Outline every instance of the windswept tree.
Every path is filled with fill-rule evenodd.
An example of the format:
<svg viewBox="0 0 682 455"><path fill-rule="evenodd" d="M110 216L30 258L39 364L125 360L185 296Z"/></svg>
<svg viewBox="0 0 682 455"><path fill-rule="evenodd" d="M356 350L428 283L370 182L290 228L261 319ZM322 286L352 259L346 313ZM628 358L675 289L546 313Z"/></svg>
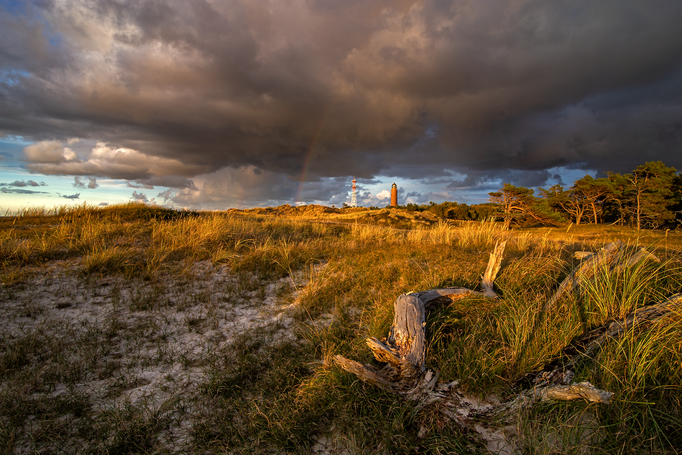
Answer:
<svg viewBox="0 0 682 455"><path fill-rule="evenodd" d="M657 227L675 221L676 215L673 209L674 205L675 185L678 176L675 168L669 167L660 161L646 163L637 167L632 174L626 176L630 184L628 190L632 199L631 210L633 210L637 229L640 230L642 226Z"/></svg>
<svg viewBox="0 0 682 455"><path fill-rule="evenodd" d="M587 207L585 200L577 193L568 190L564 190L562 186L557 184L552 186L547 190L539 188L540 193L554 211L566 213L574 221L576 225L580 225L586 211Z"/></svg>
<svg viewBox="0 0 682 455"><path fill-rule="evenodd" d="M594 224L599 223L599 216L602 212L603 204L612 192L611 184L608 178L601 178L595 179L587 174L586 176L576 181L569 191L573 194L576 199L581 201L584 207L590 210Z"/></svg>
<svg viewBox="0 0 682 455"><path fill-rule="evenodd" d="M506 182L499 192L489 192L491 202L499 204L502 208L503 212L504 224L505 229L509 227L513 219L525 214L529 211L533 204L535 199L533 190L525 187L517 187Z"/></svg>
<svg viewBox="0 0 682 455"><path fill-rule="evenodd" d="M591 219L596 225L603 211L603 205L608 199L612 191L610 181L605 178L595 179L587 174L586 176L576 181L570 189L566 190L560 185L554 185L547 190L540 188L541 195L554 210L568 214L574 221L576 225L580 225L583 219Z"/></svg>
<svg viewBox="0 0 682 455"><path fill-rule="evenodd" d="M534 190L524 187L519 187L507 183L497 192L493 192L489 193L490 201L501 205L504 215L504 228L508 228L514 219L529 217L543 224L559 224L561 221L559 215L554 213L546 202L535 197Z"/></svg>
<svg viewBox="0 0 682 455"><path fill-rule="evenodd" d="M682 171L680 171L673 180L672 185L672 196L670 200L669 209L674 213L675 217L674 221L677 226L682 225Z"/></svg>
<svg viewBox="0 0 682 455"><path fill-rule="evenodd" d="M682 224L682 173L660 161L653 161L639 166L630 174L608 173L608 178L594 178L588 175L575 181L571 187L567 189L560 185L554 185L548 189L538 188L542 198L535 197L533 189L506 184L499 191L489 193L490 201L502 209L505 229L509 227L512 221L533 219L539 223L557 225L567 218L572 219L578 226L584 222L592 223L609 222L633 225L639 230L643 227L653 228ZM463 206L451 210L452 214L462 212Z"/></svg>
<svg viewBox="0 0 682 455"><path fill-rule="evenodd" d="M628 196L630 183L629 179L629 175L625 175L618 173L608 173L608 178L611 191L606 200L604 210L607 216L616 224L622 225L629 221L630 217L630 213L628 209Z"/></svg>

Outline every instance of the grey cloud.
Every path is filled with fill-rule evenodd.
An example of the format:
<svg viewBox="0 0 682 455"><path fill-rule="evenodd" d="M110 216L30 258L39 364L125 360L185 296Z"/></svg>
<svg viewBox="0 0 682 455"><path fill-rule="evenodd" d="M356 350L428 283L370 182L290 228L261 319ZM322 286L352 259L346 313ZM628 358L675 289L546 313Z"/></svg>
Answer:
<svg viewBox="0 0 682 455"><path fill-rule="evenodd" d="M29 171L53 175L64 175L87 176L90 180L89 185L93 184L94 175L104 176L121 179L132 179L143 185L168 184L175 187L184 188L192 186L191 180L187 179L186 174L197 173L207 167L196 165L185 165L177 159L166 158L148 155L133 149L112 147L105 143L99 141L90 152L86 160L75 159L75 152L64 146L58 141L40 141L24 148L25 155L30 162L26 167ZM77 176L75 186L81 180Z"/></svg>
<svg viewBox="0 0 682 455"><path fill-rule="evenodd" d="M126 181L126 185L131 188L142 189L140 188L149 189L154 189L154 186L152 185L140 183L137 183L128 181L127 183Z"/></svg>
<svg viewBox="0 0 682 455"><path fill-rule="evenodd" d="M144 193L139 193L136 191L134 191L131 196L131 200L132 199L138 202L148 203L149 201L146 194Z"/></svg>
<svg viewBox="0 0 682 455"><path fill-rule="evenodd" d="M56 165L69 162L80 162L80 161L74 151L68 147L63 146L61 142L56 140L49 141L43 141L32 144L24 148L24 158L31 163L39 163Z"/></svg>
<svg viewBox="0 0 682 455"><path fill-rule="evenodd" d="M266 206L284 203L294 204L301 203L322 203L339 205L350 201L351 183L349 178L324 178L302 183L291 179L284 175L251 167L235 169L228 167L210 174L196 177L196 186L178 191L168 191L158 194L166 200L167 194L174 204L181 207L216 209L223 209L234 207ZM361 192L361 183L357 189Z"/></svg>
<svg viewBox="0 0 682 455"><path fill-rule="evenodd" d="M23 187L30 186L34 187L43 186L48 186L43 182L38 183L33 180L23 181L16 180L16 181L9 183L0 183L0 186L4 186Z"/></svg>
<svg viewBox="0 0 682 455"><path fill-rule="evenodd" d="M60 195L60 197L68 199L79 199L81 193L74 193L76 194L68 195Z"/></svg>
<svg viewBox="0 0 682 455"><path fill-rule="evenodd" d="M76 188L87 189L95 189L99 187L99 185L96 180L96 177L88 176L88 181L87 183L82 179L78 176L74 176L74 183L71 185Z"/></svg>
<svg viewBox="0 0 682 455"><path fill-rule="evenodd" d="M37 191L18 188L10 188L2 187L1 189L0 187L0 192L7 194L9 193L22 194L48 194L47 192Z"/></svg>
<svg viewBox="0 0 682 455"><path fill-rule="evenodd" d="M152 176L144 180L141 180L143 187L147 189L152 189L156 186L162 186L176 188L195 188L193 180L183 176L169 175L167 176Z"/></svg>
<svg viewBox="0 0 682 455"><path fill-rule="evenodd" d="M507 170L473 171L469 171L468 175L462 180L455 180L446 186L448 189L461 190L493 190L499 188L502 183L510 183L517 186L534 187L545 185L549 179L555 178L546 170Z"/></svg>
<svg viewBox="0 0 682 455"><path fill-rule="evenodd" d="M163 198L164 203L167 203L172 200L172 199L175 194L175 193L172 189L168 189L168 190L158 193L157 196Z"/></svg>
<svg viewBox="0 0 682 455"><path fill-rule="evenodd" d="M551 180L552 179L558 184L563 186L565 184L560 174L555 174L551 176Z"/></svg>
<svg viewBox="0 0 682 455"><path fill-rule="evenodd" d="M325 178L317 181L304 183L298 196L300 200L296 202L317 203L331 201L330 204L342 204L345 200L349 198L352 191L350 179L346 178ZM357 192L361 190L362 183L359 183Z"/></svg>
<svg viewBox="0 0 682 455"><path fill-rule="evenodd" d="M272 201L284 201L293 203L300 185L283 175L271 172L258 170L254 167L236 168L224 168L213 173L200 176L195 179L195 187L182 189L172 199L174 204L183 207L204 207L208 209L223 209L233 207L244 207L258 205L272 205Z"/></svg>
<svg viewBox="0 0 682 455"><path fill-rule="evenodd" d="M408 192L404 195L404 200L398 202L404 205L410 202L418 204L424 204L431 200L432 200L430 193L424 193L416 191Z"/></svg>
<svg viewBox="0 0 682 455"><path fill-rule="evenodd" d="M74 182L72 185L73 187L78 188L84 189L86 187L84 183L82 181L80 177L76 176L74 178Z"/></svg>
<svg viewBox="0 0 682 455"><path fill-rule="evenodd" d="M24 16L5 10L0 16L0 66L15 75L0 81L0 133L32 138L38 146L24 150L28 170L46 174L108 177L182 189L176 199L220 206L240 198L255 204L293 199L301 176L321 184L302 188L306 200L324 196L338 200L343 195L323 179L356 175L369 180L380 174L400 178L449 178L448 169L467 175L450 189L482 187L499 178L513 178L516 183L531 186L548 181L547 169L562 166L624 171L653 158L682 169L682 10L678 0L541 1L537 0L472 2L435 0L318 2L200 1L112 1L29 2ZM64 143L71 137L90 138L109 145L99 155L81 158ZM193 186L198 178L228 169L234 185L205 178L202 187ZM259 170L271 178L267 182L256 177Z"/></svg>

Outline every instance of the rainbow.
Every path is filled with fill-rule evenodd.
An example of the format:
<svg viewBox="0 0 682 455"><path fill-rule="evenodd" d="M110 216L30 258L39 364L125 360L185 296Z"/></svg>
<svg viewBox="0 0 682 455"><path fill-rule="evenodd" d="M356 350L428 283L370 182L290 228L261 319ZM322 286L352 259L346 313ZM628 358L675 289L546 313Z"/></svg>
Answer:
<svg viewBox="0 0 682 455"><path fill-rule="evenodd" d="M294 205L297 205L300 201L303 188L307 178L307 175L313 154L323 128L329 109L329 107L325 108L315 129L311 143L305 154L302 169L301 176L299 182L298 187L294 201Z"/></svg>

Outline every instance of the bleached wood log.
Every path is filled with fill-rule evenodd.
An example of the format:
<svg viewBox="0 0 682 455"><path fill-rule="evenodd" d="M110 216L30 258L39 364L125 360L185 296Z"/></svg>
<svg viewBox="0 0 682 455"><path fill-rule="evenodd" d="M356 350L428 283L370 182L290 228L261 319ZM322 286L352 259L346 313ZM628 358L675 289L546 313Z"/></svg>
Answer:
<svg viewBox="0 0 682 455"><path fill-rule="evenodd" d="M415 293L424 304L427 313L442 305L447 305L453 302L472 295L483 295L482 293L466 288L452 288L434 289Z"/></svg>
<svg viewBox="0 0 682 455"><path fill-rule="evenodd" d="M385 375L368 365L364 365L336 354L334 357L334 362L346 371L355 375L363 381L389 391L396 392L393 387L393 382Z"/></svg>
<svg viewBox="0 0 682 455"><path fill-rule="evenodd" d="M619 262L619 267L625 268L627 267L631 267L635 265L643 260L650 260L655 262L660 263L660 259L656 256L644 248L640 248L637 253L632 255L624 262ZM577 251L573 253L573 258L581 260L586 259L594 255L594 252L584 251Z"/></svg>
<svg viewBox="0 0 682 455"><path fill-rule="evenodd" d="M676 294L663 301L656 304L645 306L635 310L623 319L613 321L601 327L595 329L582 336L578 344L585 346L580 352L573 356L564 369L574 369L579 362L587 358L593 358L601 348L607 342L618 338L626 332L630 330L634 330L642 326L651 324L667 316L676 308L682 306L682 294Z"/></svg>
<svg viewBox="0 0 682 455"><path fill-rule="evenodd" d="M488 297L496 299L500 297L494 292L493 285L494 281L500 269L504 251L506 245L506 241L496 243L494 250L490 255L488 265L482 279L483 294Z"/></svg>
<svg viewBox="0 0 682 455"><path fill-rule="evenodd" d="M524 384L544 385L553 384L569 384L574 376L573 372L586 360L595 358L604 345L617 339L628 332L637 331L660 321L678 309L682 307L682 294L675 294L661 302L644 306L635 310L622 319L609 321L600 327L595 328L575 339L556 357L546 364L539 373L530 373L515 383L518 387Z"/></svg>
<svg viewBox="0 0 682 455"><path fill-rule="evenodd" d="M611 273L627 268L629 268L644 260L651 260L656 262L660 262L659 258L644 248L639 249L635 254L626 257L622 253L624 246L623 242L618 241L608 244L598 252L592 253L583 251L575 252L573 257L584 260L572 273L568 275L560 285L554 295L548 300L544 306L545 311L551 310L554 305L565 295L574 291L585 281L589 279L595 275L601 267L609 266Z"/></svg>
<svg viewBox="0 0 682 455"><path fill-rule="evenodd" d="M418 408L438 403L437 409L448 420L467 430L476 431L483 439L492 431L480 420L507 422L516 418L519 409L547 400L585 400L609 405L613 393L596 388L588 382L572 383L574 367L583 359L593 357L603 344L638 326L658 321L682 304L682 294L677 294L657 304L638 309L622 320L614 321L593 330L565 349L560 364L555 359L553 369L547 368L537 376L532 387L521 392L513 399L505 402L488 402L462 392L458 382L438 383L438 374L424 369L426 344L425 327L426 313L436 305L453 301L472 295L499 298L493 289L494 280L499 271L505 245L502 241L491 254L482 282L483 292L462 288L437 289L401 295L396 299L394 321L386 341L369 338L367 343L375 358L384 364L380 369L338 356L333 359L341 367L364 381L416 402ZM577 269L564 280L555 294L545 305L545 309L551 308L561 297L575 290L602 267L609 267L612 273L623 267L631 267L643 260L659 260L642 247L636 254L617 258L623 246L619 241L606 246L599 252L590 254Z"/></svg>
<svg viewBox="0 0 682 455"><path fill-rule="evenodd" d="M618 241L609 244L596 253L586 259L562 281L554 295L546 302L543 308L545 312L551 310L558 301L567 294L572 292L579 287L581 283L594 275L600 268L610 263L617 255L622 247L622 242Z"/></svg>
<svg viewBox="0 0 682 455"><path fill-rule="evenodd" d="M656 256L644 248L640 248L635 254L630 256L626 261L622 262L622 261L617 265L617 269L629 268L634 266L640 262L646 260L655 262L660 264L660 259Z"/></svg>
<svg viewBox="0 0 682 455"><path fill-rule="evenodd" d="M539 389L537 397L542 401L552 400L561 401L571 401L581 399L592 402L606 404L610 404L613 393L602 390L595 387L588 381L569 385L553 385Z"/></svg>
<svg viewBox="0 0 682 455"><path fill-rule="evenodd" d="M457 300L470 295L479 295L491 298L499 298L493 289L493 283L500 268L506 241L497 244L490 256L483 278L484 291L480 292L465 288L447 288L400 295L394 303L394 317L393 324L385 341L381 341L373 337L366 341L376 360L386 364L381 370L377 370L368 365L363 365L340 356L334 358L337 364L365 381L394 392L404 395L410 395L411 399L421 399L420 394L426 394L433 389L428 387L430 380L424 383L425 376L431 378L434 373L425 371L426 340L425 329L426 313L437 304Z"/></svg>

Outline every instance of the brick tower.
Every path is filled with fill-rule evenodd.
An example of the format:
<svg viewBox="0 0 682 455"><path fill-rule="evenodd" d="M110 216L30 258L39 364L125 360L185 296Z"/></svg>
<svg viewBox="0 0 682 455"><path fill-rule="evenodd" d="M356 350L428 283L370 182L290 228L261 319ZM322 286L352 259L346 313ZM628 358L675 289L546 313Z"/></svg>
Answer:
<svg viewBox="0 0 682 455"><path fill-rule="evenodd" d="M396 208L398 204L398 200L397 187L396 183L393 183L391 189L391 206Z"/></svg>

